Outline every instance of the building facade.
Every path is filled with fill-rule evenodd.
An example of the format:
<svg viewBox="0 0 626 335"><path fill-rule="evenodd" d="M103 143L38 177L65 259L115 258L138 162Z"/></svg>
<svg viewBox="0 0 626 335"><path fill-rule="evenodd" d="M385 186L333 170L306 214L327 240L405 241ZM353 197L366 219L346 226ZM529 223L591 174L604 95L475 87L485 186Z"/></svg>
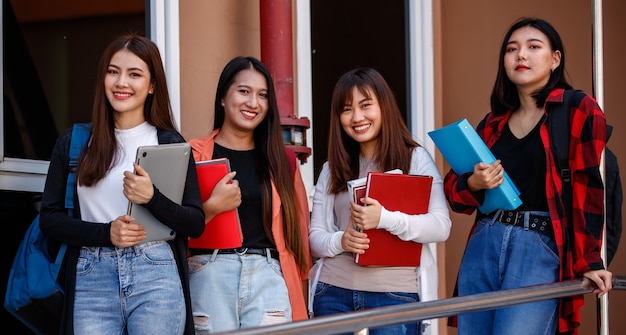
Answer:
<svg viewBox="0 0 626 335"><path fill-rule="evenodd" d="M89 121L95 70L101 51L113 36L128 31L143 32L159 45L167 72L174 113L182 134L188 139L209 134L213 121L212 108L217 79L225 63L236 55L262 57L264 21L261 14L262 6L287 2L292 12L293 115L310 120L305 136L310 155L300 166L311 198L316 179L326 154L330 96L335 82L342 73L356 66L373 66L389 80L413 135L436 159L443 175L448 167L426 134L433 129L466 117L474 126L489 109L489 96L497 68L499 43L509 25L520 16L539 16L553 23L561 34L566 48L569 75L574 87L597 93L608 120L615 128L610 144L619 157L621 166L626 166L626 154L621 154L619 144L626 140L626 118L619 113L620 90L625 88L626 68L620 63L625 46L626 4L619 0L605 0L602 5L603 49L602 59L596 61L593 49L594 6L592 0L530 0L523 2L484 0L395 0L389 1L367 0L113 0L87 3L80 0L2 0L3 44L3 93L0 122L0 210L14 249L36 211L46 174L50 152L59 133L73 123ZM472 218L452 213L453 227L450 240L439 245L440 297L450 297ZM625 292L614 291L610 296L610 331L626 330L626 320L620 320L616 312L626 306ZM595 298L588 296L581 333L592 333L595 328ZM620 247L610 269L616 274L626 274L626 247ZM4 257L1 273L4 284L10 265L10 257ZM456 334L441 320L438 334ZM594 71L601 64L601 84L597 85Z"/></svg>

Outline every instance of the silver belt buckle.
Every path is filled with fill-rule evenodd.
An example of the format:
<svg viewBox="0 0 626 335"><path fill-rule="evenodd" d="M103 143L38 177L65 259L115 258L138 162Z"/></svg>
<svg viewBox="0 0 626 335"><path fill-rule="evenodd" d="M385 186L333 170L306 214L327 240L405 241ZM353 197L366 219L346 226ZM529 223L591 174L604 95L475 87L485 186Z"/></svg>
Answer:
<svg viewBox="0 0 626 335"><path fill-rule="evenodd" d="M240 255L241 256L247 253L248 249L249 248L235 248L234 250L236 254Z"/></svg>

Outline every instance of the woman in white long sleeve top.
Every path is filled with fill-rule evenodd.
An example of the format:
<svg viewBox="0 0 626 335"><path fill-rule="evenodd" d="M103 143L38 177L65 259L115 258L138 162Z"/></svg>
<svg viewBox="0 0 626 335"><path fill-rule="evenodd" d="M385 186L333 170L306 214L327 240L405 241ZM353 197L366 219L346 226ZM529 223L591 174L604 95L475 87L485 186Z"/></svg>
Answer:
<svg viewBox="0 0 626 335"><path fill-rule="evenodd" d="M393 93L384 79L375 69L361 68L346 72L336 84L332 99L328 158L318 179L314 196L309 241L312 254L319 259L310 272L310 291L309 308L315 317L397 304L437 299L438 278L435 257L436 242L445 241L449 235L451 223L443 189L443 181L431 156L413 140L402 118ZM347 192L347 181L364 177L371 171L385 171L397 168L408 174L433 176L433 181L427 214L412 215L385 209L375 198L363 198L364 207L352 202L352 195ZM354 253L365 253L370 243L366 234L360 231L374 228L386 230L404 240L423 244L419 267L395 266L359 266L354 261ZM372 329L369 334L429 334L428 320Z"/></svg>

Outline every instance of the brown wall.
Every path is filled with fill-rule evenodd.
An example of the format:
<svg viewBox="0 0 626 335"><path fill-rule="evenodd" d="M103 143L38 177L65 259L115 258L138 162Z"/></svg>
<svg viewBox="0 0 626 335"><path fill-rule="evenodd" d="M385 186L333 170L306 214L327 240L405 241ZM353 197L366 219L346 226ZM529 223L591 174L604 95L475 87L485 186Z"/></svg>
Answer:
<svg viewBox="0 0 626 335"><path fill-rule="evenodd" d="M523 2L486 0L441 0L434 1L435 23L435 47L436 93L437 127L465 118L475 126L489 110L489 98L497 70L498 56L501 39L512 22L522 16L536 16L546 19L554 25L563 39L567 60L566 66L573 86L591 92L593 83L592 62L592 1L580 0L528 0ZM626 38L623 33L626 29L626 3L621 0L604 0L604 76L605 92L604 108L608 121L616 128L609 144L618 156L622 167L626 166L626 152L618 146L626 140L626 132L619 130L626 129L626 118L619 112L623 109L621 99L626 85L623 80L626 76L626 69L621 58L626 50ZM445 244L445 269L440 277L446 288L445 296L451 296L468 232L472 222L472 216L452 214L453 228L449 239ZM626 320L620 315L626 306L626 292L615 290L609 294L609 329L612 334L620 334L626 327ZM587 294L580 334L595 334L595 297ZM623 242L609 268L617 275L626 275L626 242ZM443 166L442 171L447 171L448 167L438 154L437 161ZM447 328L449 334L456 334L455 328Z"/></svg>

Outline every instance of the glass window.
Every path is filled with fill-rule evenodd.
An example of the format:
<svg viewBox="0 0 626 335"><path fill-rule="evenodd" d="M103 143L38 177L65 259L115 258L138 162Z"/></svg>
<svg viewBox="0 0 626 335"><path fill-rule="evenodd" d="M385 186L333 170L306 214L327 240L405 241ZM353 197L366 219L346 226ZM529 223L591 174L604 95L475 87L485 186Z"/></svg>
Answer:
<svg viewBox="0 0 626 335"><path fill-rule="evenodd" d="M113 37L126 32L133 32L146 35L146 0L119 0L97 1L71 0L42 1L34 0L2 0L3 45L3 76L2 147L2 159L12 158L38 160L48 160L58 134L76 122L85 122L90 120L96 69L101 53Z"/></svg>
<svg viewBox="0 0 626 335"><path fill-rule="evenodd" d="M6 224L2 234L6 241L4 246L12 250L16 249L33 217L37 214L47 172L50 155L58 134L75 122L84 122L90 119L96 68L103 49L114 36L124 32L132 31L146 35L149 17L146 7L152 7L148 0L1 0L0 5L0 22L2 26L2 42L0 46L0 55L3 77L0 83L3 93L0 103L0 216ZM16 334L31 334L30 330L6 311L0 311L3 326L12 328ZM11 262L3 262L0 272L8 274ZM14 259L11 254L6 260Z"/></svg>

